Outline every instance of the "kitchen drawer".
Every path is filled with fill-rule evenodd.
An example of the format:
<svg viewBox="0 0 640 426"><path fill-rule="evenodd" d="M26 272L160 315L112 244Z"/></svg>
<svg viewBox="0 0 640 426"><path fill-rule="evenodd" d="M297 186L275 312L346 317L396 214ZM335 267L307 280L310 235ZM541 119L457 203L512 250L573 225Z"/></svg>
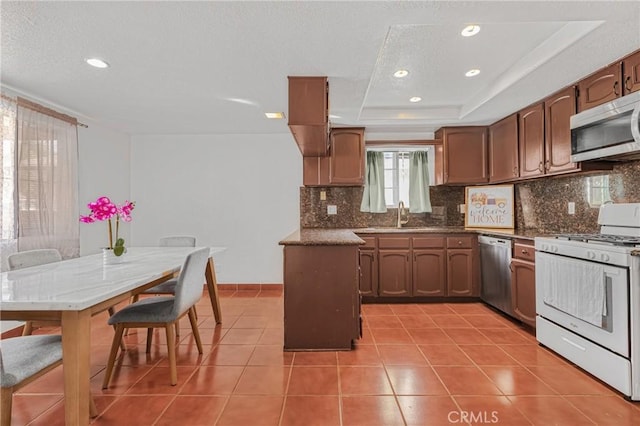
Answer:
<svg viewBox="0 0 640 426"><path fill-rule="evenodd" d="M381 249L410 248L410 238L405 236L406 237L378 237L378 247Z"/></svg>
<svg viewBox="0 0 640 426"><path fill-rule="evenodd" d="M366 248L375 249L376 247L376 237L368 237L359 235L360 238L365 241L365 244L359 246L359 248Z"/></svg>
<svg viewBox="0 0 640 426"><path fill-rule="evenodd" d="M533 262L535 261L535 249L533 245L525 244L518 242L514 243L514 252L513 257L518 259L527 260Z"/></svg>
<svg viewBox="0 0 640 426"><path fill-rule="evenodd" d="M434 248L445 248L445 237L414 237L413 240L413 249Z"/></svg>
<svg viewBox="0 0 640 426"><path fill-rule="evenodd" d="M457 236L455 237L447 237L447 248L473 248L473 242L474 236Z"/></svg>

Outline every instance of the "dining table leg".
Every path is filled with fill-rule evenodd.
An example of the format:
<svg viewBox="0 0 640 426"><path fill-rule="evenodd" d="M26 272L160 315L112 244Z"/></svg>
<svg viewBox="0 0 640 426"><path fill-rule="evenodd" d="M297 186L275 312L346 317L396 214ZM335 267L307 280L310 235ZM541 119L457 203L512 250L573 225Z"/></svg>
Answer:
<svg viewBox="0 0 640 426"><path fill-rule="evenodd" d="M65 409L65 426L89 425L90 391L90 355L91 313L88 309L83 311L63 311L61 320L62 332Z"/></svg>
<svg viewBox="0 0 640 426"><path fill-rule="evenodd" d="M207 287L210 298L215 319L217 324L222 324L222 319L220 305L219 300L217 283L213 259L210 257L207 263L205 271L205 275Z"/></svg>

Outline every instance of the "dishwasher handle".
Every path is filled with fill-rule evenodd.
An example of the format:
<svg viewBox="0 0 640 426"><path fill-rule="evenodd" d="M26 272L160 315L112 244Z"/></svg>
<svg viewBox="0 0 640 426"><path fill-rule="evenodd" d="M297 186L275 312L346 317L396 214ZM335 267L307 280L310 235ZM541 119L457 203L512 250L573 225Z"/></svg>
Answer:
<svg viewBox="0 0 640 426"><path fill-rule="evenodd" d="M511 248L511 244L512 242L510 239L490 237L482 235L481 234L478 238L479 244L489 245L494 246L502 246Z"/></svg>

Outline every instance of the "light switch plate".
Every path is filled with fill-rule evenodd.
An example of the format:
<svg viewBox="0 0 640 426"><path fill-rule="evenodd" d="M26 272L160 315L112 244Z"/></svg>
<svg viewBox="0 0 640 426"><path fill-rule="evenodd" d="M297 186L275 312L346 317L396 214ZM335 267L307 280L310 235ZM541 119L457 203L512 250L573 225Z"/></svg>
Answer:
<svg viewBox="0 0 640 426"><path fill-rule="evenodd" d="M330 215L336 215L337 213L337 206L335 205L328 205L327 208L327 214Z"/></svg>
<svg viewBox="0 0 640 426"><path fill-rule="evenodd" d="M321 201L325 201L327 197L326 196L326 191L322 190L321 192L320 190L320 199Z"/></svg>
<svg viewBox="0 0 640 426"><path fill-rule="evenodd" d="M568 202L568 214L573 215L575 214L575 202Z"/></svg>

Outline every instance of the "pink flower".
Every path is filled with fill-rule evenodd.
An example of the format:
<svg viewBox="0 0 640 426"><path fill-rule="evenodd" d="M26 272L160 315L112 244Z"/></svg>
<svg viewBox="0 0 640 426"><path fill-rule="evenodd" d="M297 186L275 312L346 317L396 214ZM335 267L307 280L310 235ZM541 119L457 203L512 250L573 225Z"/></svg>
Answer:
<svg viewBox="0 0 640 426"><path fill-rule="evenodd" d="M101 196L96 201L88 203L87 206L91 212L88 216L80 216L80 222L85 223L92 223L96 221L109 221L108 233L109 239L109 248L113 248L113 242L118 240L119 222L121 218L123 222L132 222L131 213L135 206L135 202L126 201L121 205L117 205L114 203L107 197ZM115 240L113 238L111 220L114 216L116 220L115 233Z"/></svg>
<svg viewBox="0 0 640 426"><path fill-rule="evenodd" d="M92 223L96 220L90 215L88 216L80 216L80 221L84 223Z"/></svg>

